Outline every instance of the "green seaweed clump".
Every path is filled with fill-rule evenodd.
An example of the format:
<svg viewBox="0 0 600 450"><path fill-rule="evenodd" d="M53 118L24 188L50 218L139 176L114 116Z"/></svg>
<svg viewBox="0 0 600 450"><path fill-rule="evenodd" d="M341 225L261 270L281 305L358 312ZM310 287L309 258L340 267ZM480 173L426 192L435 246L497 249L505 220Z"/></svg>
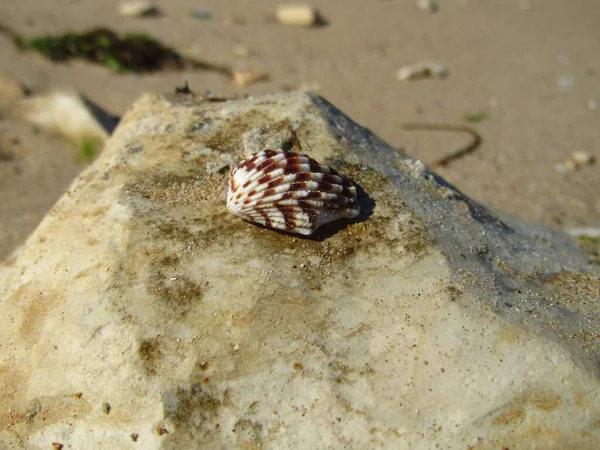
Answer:
<svg viewBox="0 0 600 450"><path fill-rule="evenodd" d="M61 62L77 58L103 65L118 73L126 73L131 72L138 73L171 70L195 69L211 71L227 76L232 76L232 70L227 67L184 57L174 50L165 46L152 37L139 33L128 33L121 37L111 30L104 28L98 28L87 32L79 33L70 32L62 34L31 38L24 37L17 33L9 27L0 23L0 33L10 36L18 48L25 50L34 50L54 62Z"/></svg>
<svg viewBox="0 0 600 450"><path fill-rule="evenodd" d="M79 34L70 32L63 34L32 38L16 37L15 41L19 47L35 51L53 61L63 61L78 58L101 64L119 73L134 72L151 72L166 69L175 69L180 70L184 68L186 61L181 55L152 38L143 34L129 33L120 38L115 32L102 28Z"/></svg>

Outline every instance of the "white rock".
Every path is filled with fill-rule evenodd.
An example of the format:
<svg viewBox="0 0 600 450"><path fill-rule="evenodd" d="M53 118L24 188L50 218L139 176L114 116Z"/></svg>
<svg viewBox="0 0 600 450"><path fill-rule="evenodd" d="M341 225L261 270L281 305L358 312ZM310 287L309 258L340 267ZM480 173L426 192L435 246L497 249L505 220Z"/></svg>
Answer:
<svg viewBox="0 0 600 450"><path fill-rule="evenodd" d="M315 25L318 17L316 9L309 5L305 4L281 4L276 7L275 15L277 20L280 24L287 25L307 27Z"/></svg>
<svg viewBox="0 0 600 450"><path fill-rule="evenodd" d="M433 77L436 78L443 78L447 76L448 72L445 66L439 62L431 61L423 61L415 64L404 66L396 72L397 79L402 81Z"/></svg>
<svg viewBox="0 0 600 450"><path fill-rule="evenodd" d="M576 171L579 167L577 163L573 159L569 159L564 162L564 167L565 167L567 171Z"/></svg>
<svg viewBox="0 0 600 450"><path fill-rule="evenodd" d="M417 7L422 10L430 14L436 12L438 9L438 5L436 0L417 0Z"/></svg>
<svg viewBox="0 0 600 450"><path fill-rule="evenodd" d="M108 137L110 132L115 125L116 120L79 94L71 91L58 91L50 93L27 98L17 102L11 110L11 113L47 131L62 135L79 144L89 141L95 141L104 142Z"/></svg>
<svg viewBox="0 0 600 450"><path fill-rule="evenodd" d="M260 81L268 80L268 75L264 72L253 68L249 68L237 68L233 70L232 80L233 84L239 87L247 87Z"/></svg>
<svg viewBox="0 0 600 450"><path fill-rule="evenodd" d="M53 441L75 449L254 448L466 448L471 442L483 448L594 448L600 407L599 344L598 274L566 244L558 247L530 238L461 194L446 201L441 194L449 185L432 176L412 176L419 162L403 163L404 157L317 96L295 92L217 104L175 95L142 97L126 115L99 158L81 174L10 263L0 267L0 370L0 448L49 448ZM300 141L315 159L329 162L362 186L365 215L360 222L331 229L315 240L303 240L254 226L225 212L228 173L206 174L198 162L181 158L194 144L239 161L244 135L255 130L284 134L290 124L295 124ZM212 125L194 133L192 145L188 129L200 120ZM133 156L127 150L135 142L145 147Z"/></svg>
<svg viewBox="0 0 600 450"><path fill-rule="evenodd" d="M594 162L594 156L584 151L576 151L572 153L572 157L573 161L579 165L586 165L590 164Z"/></svg>
<svg viewBox="0 0 600 450"><path fill-rule="evenodd" d="M124 2L119 5L119 14L123 16L130 17L136 17L154 15L158 13L158 9L155 4L146 1L140 0L142 1L128 1Z"/></svg>

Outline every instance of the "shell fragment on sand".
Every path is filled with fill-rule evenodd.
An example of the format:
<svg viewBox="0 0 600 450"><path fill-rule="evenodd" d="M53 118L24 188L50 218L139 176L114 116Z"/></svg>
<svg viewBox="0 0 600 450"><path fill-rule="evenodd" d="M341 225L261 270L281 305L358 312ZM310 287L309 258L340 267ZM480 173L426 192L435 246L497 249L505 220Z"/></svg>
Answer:
<svg viewBox="0 0 600 450"><path fill-rule="evenodd" d="M396 75L397 79L401 81L421 79L422 78L444 78L448 75L448 71L444 65L435 61L423 61L418 63L404 66L397 71Z"/></svg>
<svg viewBox="0 0 600 450"><path fill-rule="evenodd" d="M322 165L305 154L267 149L257 153L240 163L236 169L231 172L227 200L227 208L234 214L244 219L267 227L305 235L310 235L322 225L343 218L356 218L360 212L356 196L356 185L330 167Z"/></svg>
<svg viewBox="0 0 600 450"><path fill-rule="evenodd" d="M278 22L283 25L299 26L304 27L311 27L317 23L318 15L316 10L311 6L304 4L283 4L278 6L277 6L275 15Z"/></svg>
<svg viewBox="0 0 600 450"><path fill-rule="evenodd" d="M581 165L588 165L594 163L595 159L593 155L584 151L576 151L572 153L572 159L576 164Z"/></svg>
<svg viewBox="0 0 600 450"><path fill-rule="evenodd" d="M422 10L430 14L435 13L438 9L438 5L436 0L417 0L417 7Z"/></svg>
<svg viewBox="0 0 600 450"><path fill-rule="evenodd" d="M158 15L159 13L159 9L153 3L145 1L129 1L119 4L119 15L127 17L140 17Z"/></svg>
<svg viewBox="0 0 600 450"><path fill-rule="evenodd" d="M595 156L587 152L583 151L576 151L572 153L570 158L561 163L555 164L555 170L560 173L573 172L578 170L585 166L594 164L596 160Z"/></svg>
<svg viewBox="0 0 600 450"><path fill-rule="evenodd" d="M250 68L245 68L241 69L234 69L232 76L232 81L235 86L242 87L247 87L255 83L268 80L268 75L264 72Z"/></svg>

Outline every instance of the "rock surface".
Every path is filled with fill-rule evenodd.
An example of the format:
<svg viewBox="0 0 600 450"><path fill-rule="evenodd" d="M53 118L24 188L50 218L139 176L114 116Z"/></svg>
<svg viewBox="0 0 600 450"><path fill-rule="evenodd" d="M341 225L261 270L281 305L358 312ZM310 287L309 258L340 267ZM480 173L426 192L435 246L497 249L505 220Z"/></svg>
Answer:
<svg viewBox="0 0 600 450"><path fill-rule="evenodd" d="M49 448L55 442L69 448L443 448L595 448L600 437L599 324L600 277L562 235L513 220L502 220L458 192L419 162L399 153L314 94L294 93L228 102L210 102L189 96L145 96L127 113L97 161L80 175L22 248L0 271L0 448ZM326 226L310 240L253 226L226 212L225 202L227 171L206 171L211 164L233 157L237 160L264 147L287 145L288 126L294 126L305 153L353 178L362 188L359 198L363 212L356 221Z"/></svg>

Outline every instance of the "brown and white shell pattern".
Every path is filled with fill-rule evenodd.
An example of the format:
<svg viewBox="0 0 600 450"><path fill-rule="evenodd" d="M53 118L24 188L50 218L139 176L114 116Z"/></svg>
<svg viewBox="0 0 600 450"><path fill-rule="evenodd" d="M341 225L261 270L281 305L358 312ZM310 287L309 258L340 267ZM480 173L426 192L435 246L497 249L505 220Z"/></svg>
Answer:
<svg viewBox="0 0 600 450"><path fill-rule="evenodd" d="M248 221L260 224L267 227L305 235L309 235L322 225L343 218L353 218L359 215L360 209L357 202L356 187L352 182L331 168L321 164L304 154L289 151L267 149L253 155L239 164L230 174L227 207L234 214Z"/></svg>

